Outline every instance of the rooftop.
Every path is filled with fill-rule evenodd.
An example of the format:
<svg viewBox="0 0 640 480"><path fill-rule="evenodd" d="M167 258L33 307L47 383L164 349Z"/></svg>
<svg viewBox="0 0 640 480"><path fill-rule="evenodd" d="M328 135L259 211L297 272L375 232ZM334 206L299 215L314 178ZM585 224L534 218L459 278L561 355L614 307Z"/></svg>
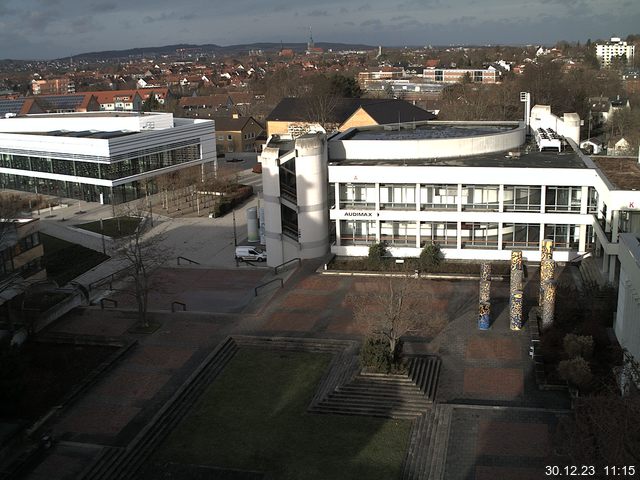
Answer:
<svg viewBox="0 0 640 480"><path fill-rule="evenodd" d="M334 165L344 165L389 166L393 165L422 166L458 167L515 168L546 168L569 169L584 169L588 168L581 159L579 155L572 151L558 152L540 152L533 148L529 153L524 153L520 156L510 156L507 151L462 157L450 158L440 158L396 160L364 160L352 159L329 162Z"/></svg>
<svg viewBox="0 0 640 480"><path fill-rule="evenodd" d="M383 129L379 128L374 129L358 128L343 137L344 140L404 140L427 139L456 138L490 135L507 131L512 130L518 127L517 121L513 124L485 125L464 125L425 123L417 124L407 123L399 125L385 125Z"/></svg>
<svg viewBox="0 0 640 480"><path fill-rule="evenodd" d="M97 131L93 130L77 131L55 130L57 131L41 132L21 132L21 134L45 136L65 137L82 138L105 139L109 139L122 137L133 134L142 133L135 131Z"/></svg>
<svg viewBox="0 0 640 480"><path fill-rule="evenodd" d="M606 157L595 156L590 157L611 183L616 190L640 190L640 164L637 158L628 158Z"/></svg>

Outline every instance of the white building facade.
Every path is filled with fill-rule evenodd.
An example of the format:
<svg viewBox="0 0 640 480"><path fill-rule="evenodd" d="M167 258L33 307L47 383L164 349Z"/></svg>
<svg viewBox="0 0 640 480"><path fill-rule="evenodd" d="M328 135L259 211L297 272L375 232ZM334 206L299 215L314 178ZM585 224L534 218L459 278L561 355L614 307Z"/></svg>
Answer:
<svg viewBox="0 0 640 480"><path fill-rule="evenodd" d="M215 169L216 153L214 122L208 120L174 119L171 113L128 113L92 112L76 114L37 115L0 119L0 188L11 189L105 203L119 203L133 200L157 191L156 178L161 175L190 167L199 167L203 171Z"/></svg>
<svg viewBox="0 0 640 480"><path fill-rule="evenodd" d="M600 44L601 43L596 44L596 55L602 67L606 68L610 67L616 58L625 58L627 65L632 65L635 54L635 45L626 42L617 37L612 37L610 41Z"/></svg>

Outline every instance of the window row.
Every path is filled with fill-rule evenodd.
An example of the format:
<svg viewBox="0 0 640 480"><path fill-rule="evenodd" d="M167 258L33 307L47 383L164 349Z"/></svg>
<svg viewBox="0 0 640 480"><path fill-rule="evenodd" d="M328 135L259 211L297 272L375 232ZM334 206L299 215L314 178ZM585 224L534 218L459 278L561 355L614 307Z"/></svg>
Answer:
<svg viewBox="0 0 640 480"><path fill-rule="evenodd" d="M419 185L420 210L457 210L460 203L462 210L499 211L500 186L496 185L462 185L460 192L456 184ZM379 209L416 210L418 200L416 184L380 184L378 193L375 184L350 184L346 183L339 186L339 209L374 209L379 202ZM538 186L521 186L505 185L503 191L503 211L512 212L540 212L542 208L542 188ZM565 187L547 186L544 195L545 212L568 212L579 213L581 209L582 195L582 187L578 186ZM596 190L590 186L587 209L589 213L597 213L598 196Z"/></svg>
<svg viewBox="0 0 640 480"><path fill-rule="evenodd" d="M540 224L534 224L471 222L462 222L458 228L458 222L361 221L355 220L340 220L340 245L366 245L379 241L383 241L392 246L415 247L418 241L420 247L433 242L449 248L457 248L459 235L462 248L498 248L500 232L502 236L502 248L535 249L540 248ZM544 225L544 237L553 240L555 248L577 250L580 231L579 225L554 225Z"/></svg>
<svg viewBox="0 0 640 480"><path fill-rule="evenodd" d="M5 154L0 154L0 167L9 168L19 170L33 171L98 179L114 180L200 159L200 145L192 145L173 150L155 153L128 159L108 164L24 156Z"/></svg>

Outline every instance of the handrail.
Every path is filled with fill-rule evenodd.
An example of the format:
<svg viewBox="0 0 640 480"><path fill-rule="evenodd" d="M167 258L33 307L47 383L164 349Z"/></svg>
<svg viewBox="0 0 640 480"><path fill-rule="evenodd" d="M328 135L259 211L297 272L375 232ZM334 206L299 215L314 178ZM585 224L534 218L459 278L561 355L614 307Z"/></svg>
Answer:
<svg viewBox="0 0 640 480"><path fill-rule="evenodd" d="M275 267L274 268L274 273L277 274L279 273L279 269L282 267L286 266L294 262L297 262L299 267L301 264L301 259L299 258L296 258L289 260Z"/></svg>
<svg viewBox="0 0 640 480"><path fill-rule="evenodd" d="M113 308L117 308L118 304L118 303L116 300L108 298L102 298L100 301L100 303L101 309L105 310L105 306L104 303L106 302L110 302L113 306Z"/></svg>
<svg viewBox="0 0 640 480"><path fill-rule="evenodd" d="M182 306L182 311L186 311L187 309L186 304L182 302L177 301L173 301L171 304L171 311L174 312L175 312L175 306L178 305Z"/></svg>
<svg viewBox="0 0 640 480"><path fill-rule="evenodd" d="M593 256L593 252L591 250L587 250L582 254L575 257L568 261L571 264L581 261L586 258L592 257Z"/></svg>
<svg viewBox="0 0 640 480"><path fill-rule="evenodd" d="M283 284L284 282L282 278L276 278L269 281L254 288L254 292L255 296L258 296L258 289L259 289L268 285L275 282L279 281L280 283L280 288L283 288Z"/></svg>
<svg viewBox="0 0 640 480"><path fill-rule="evenodd" d="M131 269L133 267L129 266L119 270L100 279L90 283L88 287L89 291L93 290L96 287L104 283L109 283L111 289L112 289L111 285L118 275Z"/></svg>
<svg viewBox="0 0 640 480"><path fill-rule="evenodd" d="M182 256L178 256L177 259L177 265L180 265L180 261L181 259L186 261L192 264L200 265L200 263L198 262Z"/></svg>

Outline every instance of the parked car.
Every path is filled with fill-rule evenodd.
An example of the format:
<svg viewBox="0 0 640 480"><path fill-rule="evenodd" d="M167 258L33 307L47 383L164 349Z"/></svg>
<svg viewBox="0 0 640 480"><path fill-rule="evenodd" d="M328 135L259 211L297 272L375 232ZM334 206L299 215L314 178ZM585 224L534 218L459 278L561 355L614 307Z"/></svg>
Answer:
<svg viewBox="0 0 640 480"><path fill-rule="evenodd" d="M242 261L255 261L259 262L266 261L267 257L267 253L261 248L257 246L237 246L235 252L235 259Z"/></svg>

